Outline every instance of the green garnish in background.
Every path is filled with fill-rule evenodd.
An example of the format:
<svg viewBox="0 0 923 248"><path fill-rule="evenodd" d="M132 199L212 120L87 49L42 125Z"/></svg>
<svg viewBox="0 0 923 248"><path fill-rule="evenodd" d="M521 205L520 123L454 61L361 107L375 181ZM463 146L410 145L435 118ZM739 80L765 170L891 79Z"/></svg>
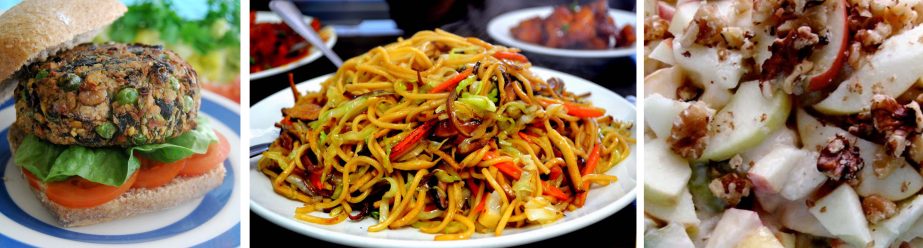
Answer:
<svg viewBox="0 0 923 248"><path fill-rule="evenodd" d="M202 19L196 20L185 19L177 14L174 10L174 4L182 4L180 0L141 0L128 7L128 12L122 17L113 23L106 32L95 40L99 42L112 41L124 43L139 43L153 45L163 45L168 49L177 53L193 66L198 73L206 82L222 84L231 82L239 76L240 61L240 1L218 0L207 0L208 11Z"/></svg>

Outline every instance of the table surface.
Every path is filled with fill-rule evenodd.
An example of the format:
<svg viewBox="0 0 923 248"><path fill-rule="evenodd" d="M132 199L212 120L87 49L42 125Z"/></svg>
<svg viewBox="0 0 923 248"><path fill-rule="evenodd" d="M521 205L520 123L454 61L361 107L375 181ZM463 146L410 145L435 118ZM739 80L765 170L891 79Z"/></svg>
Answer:
<svg viewBox="0 0 923 248"><path fill-rule="evenodd" d="M634 58L627 57L614 59L573 59L543 56L536 54L525 53L534 65L569 73L596 83L626 97L635 95L635 83L636 63ZM544 246L564 245L575 240L586 240L596 244L604 244L608 247L636 247L636 205L632 203L619 212L592 225L577 231L533 244ZM511 10L560 3L562 0L542 1L494 1L488 0L480 1L476 0L468 3L467 17L437 27L460 35L478 37L488 42L497 43L486 34L486 24L492 17ZM301 235L278 226L251 212L250 217L251 243L259 243L261 239L270 237L274 240L294 241L299 244L309 244L313 247L341 247L341 246ZM333 50L341 57L346 59L360 55L375 47L396 41L397 36L355 37L344 37L340 36ZM287 72L278 75L257 80L251 81L250 103L254 104L274 93L289 87ZM311 63L291 71L297 83L337 71L336 67L325 58L320 58ZM254 1L250 9L257 11L268 11L264 1ZM630 9L634 6L620 6ZM616 5L610 2L610 7Z"/></svg>

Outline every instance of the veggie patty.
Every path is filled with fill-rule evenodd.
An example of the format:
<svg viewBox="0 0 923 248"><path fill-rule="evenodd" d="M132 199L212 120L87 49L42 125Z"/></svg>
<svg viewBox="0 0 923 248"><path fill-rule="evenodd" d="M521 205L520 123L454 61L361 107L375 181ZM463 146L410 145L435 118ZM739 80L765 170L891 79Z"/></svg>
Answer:
<svg viewBox="0 0 923 248"><path fill-rule="evenodd" d="M62 52L42 62L34 63L21 73L19 83L15 91L17 120L16 124L26 132L58 145L78 145L90 147L121 146L126 147L147 144L163 143L169 138L178 136L194 128L200 101L200 90L196 72L178 55L159 46L112 44L82 44L70 50Z"/></svg>

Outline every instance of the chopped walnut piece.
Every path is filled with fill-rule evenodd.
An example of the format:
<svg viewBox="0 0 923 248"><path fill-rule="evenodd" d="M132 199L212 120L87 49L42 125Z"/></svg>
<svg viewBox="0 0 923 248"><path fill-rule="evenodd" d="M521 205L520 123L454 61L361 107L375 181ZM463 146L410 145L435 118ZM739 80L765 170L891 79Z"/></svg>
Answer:
<svg viewBox="0 0 923 248"><path fill-rule="evenodd" d="M888 154L895 157L901 156L906 148L910 144L907 135L909 135L905 132L895 132L888 136L885 145L885 149Z"/></svg>
<svg viewBox="0 0 923 248"><path fill-rule="evenodd" d="M885 149L888 154L895 157L901 156L906 148L909 144L909 135L916 130L918 125L917 120L918 116L923 114L918 114L919 106L912 103L907 107L900 105L893 97L878 94L873 96L871 107L871 113L875 129L884 135L885 139Z"/></svg>
<svg viewBox="0 0 923 248"><path fill-rule="evenodd" d="M819 43L820 40L818 35L811 30L813 29L809 26L801 26L796 29L796 34L793 46L794 49L800 50L805 48L809 48Z"/></svg>
<svg viewBox="0 0 923 248"><path fill-rule="evenodd" d="M914 131L918 133L923 132L923 111L921 111L921 107L918 102L912 101L911 102L903 106L913 113L914 120L916 125L914 127Z"/></svg>
<svg viewBox="0 0 923 248"><path fill-rule="evenodd" d="M721 31L721 35L729 48L739 48L744 45L748 35L746 31L739 27L726 27Z"/></svg>
<svg viewBox="0 0 923 248"><path fill-rule="evenodd" d="M734 170L740 170L743 165L743 158L739 155L741 154L737 154L733 156L728 162L729 167ZM747 170L743 170L743 171L747 171L748 169Z"/></svg>
<svg viewBox="0 0 923 248"><path fill-rule="evenodd" d="M848 47L848 51L847 64L849 65L853 68L859 68L861 65L861 59L863 55L862 47L860 42L855 41Z"/></svg>
<svg viewBox="0 0 923 248"><path fill-rule="evenodd" d="M689 47L694 44L699 44L708 47L713 47L722 45L725 40L721 33L727 25L726 20L722 18L720 11L715 3L707 3L700 6L694 15L693 19L690 24L684 32L680 40L683 47Z"/></svg>
<svg viewBox="0 0 923 248"><path fill-rule="evenodd" d="M817 163L818 170L826 175L832 180L837 182L844 181L852 185L857 184L859 171L864 167L864 162L859 153L859 148L854 144L849 142L846 136L839 133L828 142L825 148L821 150Z"/></svg>
<svg viewBox="0 0 923 248"><path fill-rule="evenodd" d="M814 63L808 60L803 60L800 64L796 65L791 73L782 81L781 86L782 90L787 94L800 95L804 93L804 87L802 83L804 76L812 70L814 66Z"/></svg>
<svg viewBox="0 0 923 248"><path fill-rule="evenodd" d="M678 99L678 100L685 101L689 101L694 99L698 96L700 95L702 90L691 84L683 84L676 89L676 95Z"/></svg>
<svg viewBox="0 0 923 248"><path fill-rule="evenodd" d="M855 40L859 42L866 47L877 47L882 44L885 39L891 35L892 29L890 25L886 23L879 23L875 25L874 29L866 29L858 30L855 35Z"/></svg>
<svg viewBox="0 0 923 248"><path fill-rule="evenodd" d="M796 66L801 64L801 61L810 56L812 50L819 42L819 36L808 26L801 26L789 31L783 38L778 38L770 45L771 57L764 62L761 68L763 72L761 76L761 81L769 81L775 78L779 75L787 76L794 71Z"/></svg>
<svg viewBox="0 0 923 248"><path fill-rule="evenodd" d="M885 95L878 94L873 96L871 107L871 112L875 126L875 128L884 132L891 131L898 129L901 129L907 116L909 116L909 112L892 97Z"/></svg>
<svg viewBox="0 0 923 248"><path fill-rule="evenodd" d="M670 146L671 150L685 158L697 159L700 156L707 145L708 124L712 114L702 102L696 102L685 109L674 120L670 135L666 141Z"/></svg>
<svg viewBox="0 0 923 248"><path fill-rule="evenodd" d="M923 137L919 134L912 136L909 152L908 151L909 158L918 164L923 164Z"/></svg>
<svg viewBox="0 0 923 248"><path fill-rule="evenodd" d="M656 15L646 17L644 21L644 40L646 45L647 42L669 38L671 35L668 30L669 30L670 22L667 20L665 20Z"/></svg>
<svg viewBox="0 0 923 248"><path fill-rule="evenodd" d="M736 173L728 173L721 177L713 179L710 183L709 186L710 191L717 197L725 201L731 207L735 206L745 197L749 196L752 183L746 177L740 176Z"/></svg>
<svg viewBox="0 0 923 248"><path fill-rule="evenodd" d="M897 212L897 205L893 202L881 197L877 195L871 195L862 199L862 208L867 220L871 223L876 224L895 215Z"/></svg>

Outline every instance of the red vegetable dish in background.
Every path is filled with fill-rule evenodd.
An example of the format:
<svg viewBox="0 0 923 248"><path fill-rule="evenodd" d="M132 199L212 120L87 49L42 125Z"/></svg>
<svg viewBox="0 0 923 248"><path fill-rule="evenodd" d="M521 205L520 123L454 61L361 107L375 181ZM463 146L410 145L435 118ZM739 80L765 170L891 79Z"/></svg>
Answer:
<svg viewBox="0 0 923 248"><path fill-rule="evenodd" d="M284 23L256 23L256 12L250 12L250 39L251 43L250 60L250 72L253 73L288 64L298 60L308 55L311 49L311 45L303 38ZM324 41L329 38L320 32L321 28L321 24L317 19L313 19L310 26L318 33Z"/></svg>

